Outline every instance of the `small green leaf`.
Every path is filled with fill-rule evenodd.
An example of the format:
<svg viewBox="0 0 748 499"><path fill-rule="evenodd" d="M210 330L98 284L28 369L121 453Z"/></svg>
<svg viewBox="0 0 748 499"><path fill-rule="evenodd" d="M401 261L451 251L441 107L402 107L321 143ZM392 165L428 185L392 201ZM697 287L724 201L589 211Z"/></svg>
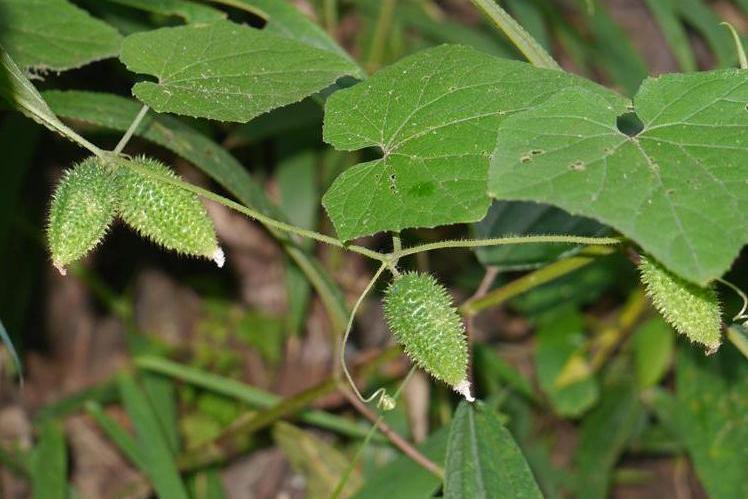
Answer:
<svg viewBox="0 0 748 499"><path fill-rule="evenodd" d="M621 97L615 103L602 99L600 95L576 87L564 90L534 109L507 118L498 129L498 137L490 168L488 191L497 199L528 200L553 204L573 213L590 217L610 225L637 242L670 270L691 281L704 284L723 275L748 239L748 218L736 215L748 211L748 164L745 160L748 149L748 79L744 70L727 70L683 75L668 75L646 80L634 100L634 109L640 120L639 129L625 130L627 117L635 123L630 102ZM543 152L529 157L532 151Z"/></svg>
<svg viewBox="0 0 748 499"><path fill-rule="evenodd" d="M122 161L116 175L117 214L141 235L167 248L184 254L204 257L214 260L220 268L224 262L224 255L218 244L212 222L205 209L196 195L148 175L144 172L150 172L158 176L175 179L179 178L172 170L155 160L143 156L130 161Z"/></svg>
<svg viewBox="0 0 748 499"><path fill-rule="evenodd" d="M379 72L365 82L335 93L327 101L325 112L324 140L339 150L355 150L375 146L381 153L383 158L353 166L338 177L322 199L341 239L347 240L381 231L478 221L484 216L489 205L486 189L488 160L495 143L497 126L508 115L535 105L569 85L595 89L602 99L612 98L613 94L584 80L560 71L538 69L528 64L496 58L467 47L446 45L416 53Z"/></svg>
<svg viewBox="0 0 748 499"><path fill-rule="evenodd" d="M33 495L33 499L68 499L67 470L67 453L64 434L62 429L57 421L50 420L41 424L39 441L31 456L31 480Z"/></svg>
<svg viewBox="0 0 748 499"><path fill-rule="evenodd" d="M53 264L63 276L67 273L64 267L86 255L102 240L115 216L115 205L112 186L113 176L98 157L90 157L66 172L54 192L48 218L47 238Z"/></svg>
<svg viewBox="0 0 748 499"><path fill-rule="evenodd" d="M535 354L535 364L539 385L549 398L554 411L562 417L578 417L596 403L599 397L599 384L586 362L585 349L584 321L582 315L572 308L566 307L556 312L550 312L543 317L537 333L537 346ZM569 377L570 369L577 369L573 381L564 381L564 376Z"/></svg>
<svg viewBox="0 0 748 499"><path fill-rule="evenodd" d="M152 75L158 78L158 83L146 81L137 83L133 88L134 95L158 112L167 112L226 121L246 122L272 109L296 102L327 87L343 76L357 74L357 69L347 60L329 52L314 48L289 39L225 21L211 24L166 28L128 36L123 43L121 59L131 71Z"/></svg>
<svg viewBox="0 0 748 499"><path fill-rule="evenodd" d="M675 343L675 337L671 328L661 318L655 318L640 326L633 334L632 341L635 371L637 380L640 388L647 388L658 384L669 368L673 358Z"/></svg>
<svg viewBox="0 0 748 499"><path fill-rule="evenodd" d="M114 56L118 53L122 38L115 29L103 22L93 18L86 12L66 0L0 0L0 43L11 55L20 67L47 70L61 71L82 66L90 62Z"/></svg>
<svg viewBox="0 0 748 499"><path fill-rule="evenodd" d="M713 286L702 287L687 281L670 272L654 259L642 256L639 267L642 281L645 285L646 290L654 305L668 323L680 333L686 335L690 340L704 345L709 353L718 350L722 340L721 329L721 314L719 301Z"/></svg>
<svg viewBox="0 0 748 499"><path fill-rule="evenodd" d="M542 499L542 494L522 453L509 432L494 413L482 403L470 404L463 401L456 411L452 424L447 451L444 499L480 498L485 499Z"/></svg>
<svg viewBox="0 0 748 499"><path fill-rule="evenodd" d="M467 399L472 400L467 374L468 357L464 326L446 289L431 275L413 272L400 275L393 280L387 289L384 301L384 312L388 325L410 359L436 378L450 385Z"/></svg>

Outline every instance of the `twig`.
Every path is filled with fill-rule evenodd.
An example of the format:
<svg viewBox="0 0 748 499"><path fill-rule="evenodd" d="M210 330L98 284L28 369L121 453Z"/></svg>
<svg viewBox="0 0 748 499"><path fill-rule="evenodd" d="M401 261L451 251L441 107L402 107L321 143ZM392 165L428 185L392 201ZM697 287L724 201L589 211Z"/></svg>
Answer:
<svg viewBox="0 0 748 499"><path fill-rule="evenodd" d="M403 249L401 251L390 253L389 258L402 258L413 254L441 249L452 248L463 248L463 249L494 246L522 244L537 244L541 243L556 244L595 245L616 245L621 243L621 239L610 237L578 236L569 235L530 235L526 236L511 236L495 238L479 239L447 240L419 245Z"/></svg>
<svg viewBox="0 0 748 499"><path fill-rule="evenodd" d="M379 416L372 411L350 391L346 389L342 389L341 391L355 409L371 422L378 425L379 431L395 446L411 459L424 468L441 479L444 479L444 470L419 451L411 444L403 438L384 422L380 420Z"/></svg>
<svg viewBox="0 0 748 499"><path fill-rule="evenodd" d="M473 385L473 348L475 325L474 326L475 314L468 314L465 319L466 331L466 338L468 349L468 364L467 377L469 382ZM499 268L494 266L488 266L480 284L472 296L466 302L477 300L483 297L488 292L499 273Z"/></svg>
<svg viewBox="0 0 748 499"><path fill-rule="evenodd" d="M578 255L555 262L537 270L529 273L497 289L490 291L483 296L469 299L460 307L460 311L467 317L474 315L487 308L499 305L530 290L559 278L592 263L599 257L613 253L614 249L610 247L598 246L589 246L583 250Z"/></svg>

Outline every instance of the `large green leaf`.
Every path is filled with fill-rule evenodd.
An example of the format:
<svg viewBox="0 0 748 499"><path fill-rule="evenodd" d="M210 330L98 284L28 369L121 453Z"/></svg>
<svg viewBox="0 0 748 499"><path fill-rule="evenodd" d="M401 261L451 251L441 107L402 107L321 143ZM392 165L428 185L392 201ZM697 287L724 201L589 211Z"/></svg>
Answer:
<svg viewBox="0 0 748 499"><path fill-rule="evenodd" d="M681 345L678 354L676 377L677 402L674 411L680 436L692 459L698 475L711 499L730 499L748 496L748 483L745 479L746 465L748 461L748 425L745 418L748 413L748 363L736 349L728 344L718 353L708 357L686 345Z"/></svg>
<svg viewBox="0 0 748 499"><path fill-rule="evenodd" d="M748 148L748 79L744 71L726 70L686 75L669 75L645 81L635 99L635 109L643 125L641 132L630 136L618 129L619 118L630 109L628 100L621 98L612 103L591 92L578 88L567 89L535 108L507 119L501 124L489 175L489 193L497 199L532 200L554 204L570 212L595 218L616 228L634 240L671 270L689 280L702 284L723 275L748 237L748 219L738 215L748 210L748 164L745 159Z"/></svg>
<svg viewBox="0 0 748 499"><path fill-rule="evenodd" d="M0 0L0 43L11 55L20 67L59 71L79 67L90 62L117 55L122 38L115 29L101 21L93 18L86 12L65 0Z"/></svg>
<svg viewBox="0 0 748 499"><path fill-rule="evenodd" d="M453 421L447 451L444 499L469 498L483 498L520 499L543 498L542 494L522 453L509 432L491 409L479 403L471 404L463 401L458 408Z"/></svg>
<svg viewBox="0 0 748 499"><path fill-rule="evenodd" d="M157 111L228 121L246 122L259 115L271 110L300 100L329 86L342 76L358 74L358 68L348 60L330 52L321 50L284 37L225 21L210 24L165 28L127 36L122 47L121 60L134 72L152 75L158 78L158 82L144 81L134 84L133 94Z"/></svg>
<svg viewBox="0 0 748 499"><path fill-rule="evenodd" d="M484 216L489 205L486 189L488 158L495 145L495 131L508 114L534 106L567 86L583 86L597 92L601 99L614 99L614 94L581 79L559 71L538 69L528 64L496 58L467 47L446 45L416 53L379 72L367 81L336 93L327 100L324 135L326 141L341 150L355 150L370 147L378 148L383 158L357 165L339 176L322 199L340 238L345 240L382 231L476 221Z"/></svg>

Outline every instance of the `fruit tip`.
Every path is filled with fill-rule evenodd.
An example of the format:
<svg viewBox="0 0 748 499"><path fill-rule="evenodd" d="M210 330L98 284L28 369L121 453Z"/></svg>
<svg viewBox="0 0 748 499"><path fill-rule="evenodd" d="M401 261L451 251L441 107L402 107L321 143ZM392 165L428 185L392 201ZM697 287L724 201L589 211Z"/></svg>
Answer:
<svg viewBox="0 0 748 499"><path fill-rule="evenodd" d="M58 262L54 262L53 265L63 277L67 275L67 271L64 266L60 263Z"/></svg>
<svg viewBox="0 0 748 499"><path fill-rule="evenodd" d="M223 268L225 261L225 255L222 249L223 248L218 247L217 248L214 252L211 258L216 264L219 268Z"/></svg>
<svg viewBox="0 0 748 499"><path fill-rule="evenodd" d="M454 386L454 390L465 398L466 401L471 402L475 402L476 399L472 396L471 391L471 386L470 382L466 380L463 380Z"/></svg>

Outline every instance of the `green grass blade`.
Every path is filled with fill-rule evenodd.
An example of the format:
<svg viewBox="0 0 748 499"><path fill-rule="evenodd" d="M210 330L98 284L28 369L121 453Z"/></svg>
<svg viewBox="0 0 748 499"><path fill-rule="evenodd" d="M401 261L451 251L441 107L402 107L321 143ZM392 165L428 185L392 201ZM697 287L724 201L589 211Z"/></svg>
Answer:
<svg viewBox="0 0 748 499"><path fill-rule="evenodd" d="M135 429L137 446L142 455L144 471L149 478L158 496L162 499L188 499L187 492L180 476L166 437L144 391L137 384L134 378L127 374L123 374L118 377L118 383L121 397L125 408Z"/></svg>
<svg viewBox="0 0 748 499"><path fill-rule="evenodd" d="M135 359L135 365L140 368L176 378L214 392L246 403L251 406L261 408L271 408L282 401L281 397L263 391L243 383L157 357L146 356ZM369 429L368 425L359 425L347 419L317 410L303 410L298 415L300 421L350 436L359 437L364 437Z"/></svg>
<svg viewBox="0 0 748 499"><path fill-rule="evenodd" d="M145 469L147 465L142 453L138 447L135 441L127 432L124 428L106 414L103 409L98 403L92 401L86 404L86 410L107 436L110 439L115 443L125 457L133 463L138 469Z"/></svg>
<svg viewBox="0 0 748 499"><path fill-rule="evenodd" d="M38 445L33 452L31 459L31 479L33 499L68 499L67 472L67 460L65 440L63 430L56 421L48 421L41 425Z"/></svg>

